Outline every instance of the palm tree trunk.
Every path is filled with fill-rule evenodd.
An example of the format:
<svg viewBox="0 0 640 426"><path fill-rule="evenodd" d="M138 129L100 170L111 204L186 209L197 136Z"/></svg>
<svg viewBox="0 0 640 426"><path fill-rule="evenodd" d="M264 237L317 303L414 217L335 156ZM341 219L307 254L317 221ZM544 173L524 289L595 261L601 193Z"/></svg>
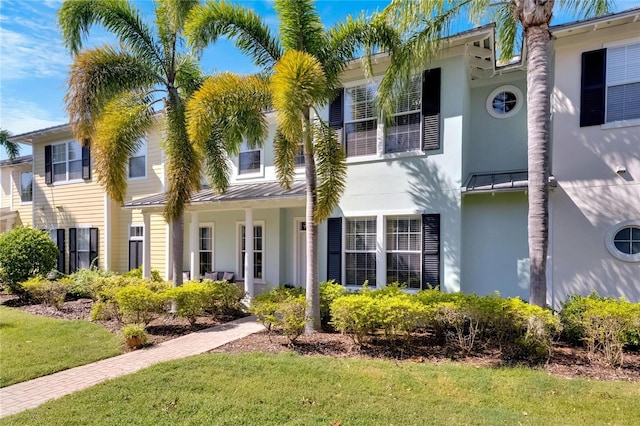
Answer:
<svg viewBox="0 0 640 426"><path fill-rule="evenodd" d="M306 298L307 306L306 310L307 322L305 328L305 333L314 333L321 330L318 278L317 251L318 229L314 219L314 215L317 203L315 161L312 144L310 126L310 121L306 117L304 125L305 160L306 216Z"/></svg>
<svg viewBox="0 0 640 426"><path fill-rule="evenodd" d="M183 264L184 238L184 214L182 214L172 222L172 243L173 247L172 251L173 271L173 287L181 286L183 282L183 278L182 274Z"/></svg>
<svg viewBox="0 0 640 426"><path fill-rule="evenodd" d="M528 218L530 269L530 303L540 306L546 306L546 271L548 240L548 191L550 135L549 129L550 105L549 73L550 63L550 33L547 25L540 25L527 28L525 36L528 53L527 81L528 121L528 159L529 203Z"/></svg>

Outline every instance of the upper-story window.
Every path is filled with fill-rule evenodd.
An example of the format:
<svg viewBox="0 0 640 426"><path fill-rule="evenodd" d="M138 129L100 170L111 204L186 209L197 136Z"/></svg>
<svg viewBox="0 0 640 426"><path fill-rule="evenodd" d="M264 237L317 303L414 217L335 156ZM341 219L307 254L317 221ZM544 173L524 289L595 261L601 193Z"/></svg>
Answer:
<svg viewBox="0 0 640 426"><path fill-rule="evenodd" d="M146 168L147 146L147 142L145 139L141 139L140 144L137 150L132 155L129 159L128 166L128 177L132 179L135 178L142 178L146 177Z"/></svg>
<svg viewBox="0 0 640 426"><path fill-rule="evenodd" d="M52 145L53 182L68 181L82 179L82 148L76 141L68 141Z"/></svg>
<svg viewBox="0 0 640 426"><path fill-rule="evenodd" d="M385 153L405 152L407 151L420 150L421 146L420 130L421 96L421 80L420 76L414 76L408 88L399 98L396 102L395 113L390 124L386 127L385 149Z"/></svg>
<svg viewBox="0 0 640 426"><path fill-rule="evenodd" d="M487 110L490 115L495 118L502 119L511 117L518 113L522 106L523 102L523 95L519 88L511 85L504 85L506 86L501 86L492 91L487 98L486 105Z"/></svg>
<svg viewBox="0 0 640 426"><path fill-rule="evenodd" d="M375 106L375 96L377 84L368 84L345 89L345 114L344 118L345 126L345 146L348 157L367 155L375 155L377 150L377 114Z"/></svg>
<svg viewBox="0 0 640 426"><path fill-rule="evenodd" d="M239 159L238 174L244 174L259 173L261 170L261 150L257 148L252 148L245 142L242 146L239 155Z"/></svg>
<svg viewBox="0 0 640 426"><path fill-rule="evenodd" d="M606 122L620 121L640 118L640 43L636 43L623 46L610 48L607 49L606 68L606 84L607 88L606 103Z"/></svg>
<svg viewBox="0 0 640 426"><path fill-rule="evenodd" d="M20 194L21 202L32 202L33 198L33 172L22 172L20 182Z"/></svg>
<svg viewBox="0 0 640 426"><path fill-rule="evenodd" d="M301 144L298 145L298 150L294 158L294 162L296 167L301 167L305 165L304 148L305 147Z"/></svg>

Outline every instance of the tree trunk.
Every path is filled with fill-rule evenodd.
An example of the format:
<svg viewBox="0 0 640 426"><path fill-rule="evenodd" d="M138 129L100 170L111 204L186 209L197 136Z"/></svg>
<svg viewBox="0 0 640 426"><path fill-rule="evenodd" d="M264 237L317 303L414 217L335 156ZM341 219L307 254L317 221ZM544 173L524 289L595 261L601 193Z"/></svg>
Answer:
<svg viewBox="0 0 640 426"><path fill-rule="evenodd" d="M318 227L314 220L314 215L317 203L316 186L315 160L313 151L309 119L307 118L304 124L305 128L304 139L305 147L304 151L305 157L306 219L306 300L307 304L306 311L306 315L308 319L305 328L305 333L314 333L320 331L321 327L320 316L320 308L318 278L317 251Z"/></svg>
<svg viewBox="0 0 640 426"><path fill-rule="evenodd" d="M184 212L172 222L172 234L171 232L173 249L172 257L173 265L173 287L181 286L183 282L183 278L182 274L183 264L184 236Z"/></svg>
<svg viewBox="0 0 640 426"><path fill-rule="evenodd" d="M550 33L547 25L533 25L525 29L525 37L528 53L527 78L527 101L528 111L527 115L528 137L528 169L529 191L528 229L530 265L530 303L540 306L546 306L546 271L548 240L548 187L549 175L550 123L550 96L549 79L550 57Z"/></svg>

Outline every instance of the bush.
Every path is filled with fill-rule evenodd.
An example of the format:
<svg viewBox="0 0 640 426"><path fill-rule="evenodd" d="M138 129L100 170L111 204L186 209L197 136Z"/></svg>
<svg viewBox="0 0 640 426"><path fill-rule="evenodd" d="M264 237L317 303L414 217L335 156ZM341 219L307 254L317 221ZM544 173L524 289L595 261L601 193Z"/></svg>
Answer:
<svg viewBox="0 0 640 426"><path fill-rule="evenodd" d="M88 269L81 269L69 275L68 278L70 281L69 290L68 292L69 296L75 299L84 298L93 298L93 291L92 289L96 282L109 277L114 276L114 273L110 271L103 271L96 268L92 268Z"/></svg>
<svg viewBox="0 0 640 426"><path fill-rule="evenodd" d="M126 345L132 349L136 349L147 344L149 341L149 337L146 331L144 324L137 323L135 324L131 324L125 325L122 329L120 333L125 342Z"/></svg>
<svg viewBox="0 0 640 426"><path fill-rule="evenodd" d="M388 293L392 295L376 298L377 310L381 325L385 331L385 335L392 340L398 337L404 337L408 340L412 332L426 324L428 309L413 296L401 293L396 295L392 292Z"/></svg>
<svg viewBox="0 0 640 426"><path fill-rule="evenodd" d="M583 314L587 307L587 301L590 300L602 301L615 299L608 298L601 296L593 290L588 296L576 295L570 296L563 304L560 313L560 317L563 328L563 337L569 342L576 344L582 344L584 336Z"/></svg>
<svg viewBox="0 0 640 426"><path fill-rule="evenodd" d="M140 267L131 270L122 275L122 276L133 278L143 278L143 269L141 265ZM158 270L152 269L151 272L151 281L156 282L160 282L164 281L161 276Z"/></svg>
<svg viewBox="0 0 640 426"><path fill-rule="evenodd" d="M206 308L211 306L215 291L214 287L208 284L196 282L187 282L181 286L172 288L165 291L161 296L166 300L176 300L177 315L188 319L189 323L194 326L198 316L200 316Z"/></svg>
<svg viewBox="0 0 640 426"><path fill-rule="evenodd" d="M279 303L276 309L275 316L277 319L277 326L289 340L291 345L304 331L307 320L305 312L306 310L306 302L304 294L297 296L291 296Z"/></svg>
<svg viewBox="0 0 640 426"><path fill-rule="evenodd" d="M350 336L357 345L362 345L367 335L375 331L380 326L379 311L378 306L375 299L365 294L354 294L344 296L336 299L331 305L331 315L332 319L331 323L337 330Z"/></svg>
<svg viewBox="0 0 640 426"><path fill-rule="evenodd" d="M256 316L258 322L265 326L269 332L278 327L280 322L276 314L278 310L279 305L290 298L295 298L303 295L304 291L302 288L294 287L293 288L282 285L271 290L270 292L261 294L254 297L249 308L249 312Z"/></svg>
<svg viewBox="0 0 640 426"><path fill-rule="evenodd" d="M334 300L347 294L348 290L343 286L334 282L333 279L329 281L326 281L319 284L320 304L321 321L323 325L328 325L331 320L331 314L330 307Z"/></svg>
<svg viewBox="0 0 640 426"><path fill-rule="evenodd" d="M224 281L214 281L205 279L201 283L211 288L211 298L205 309L214 315L223 314L228 314L239 311L242 307L240 302L245 295L244 289L240 288L237 284Z"/></svg>
<svg viewBox="0 0 640 426"><path fill-rule="evenodd" d="M17 227L11 231L0 234L0 281L9 287L9 291L22 296L24 292L20 283L34 276L39 275L45 276L56 267L58 255L58 248L46 232L27 227Z"/></svg>
<svg viewBox="0 0 640 426"><path fill-rule="evenodd" d="M22 283L23 289L32 300L46 305L55 307L57 309L61 309L64 303L67 292L67 284L63 281L51 281L37 275Z"/></svg>
<svg viewBox="0 0 640 426"><path fill-rule="evenodd" d="M128 323L140 323L147 324L151 322L163 308L163 299L161 295L154 292L146 286L142 285L129 286L124 287L116 291L114 298L117 304L119 313L123 322Z"/></svg>

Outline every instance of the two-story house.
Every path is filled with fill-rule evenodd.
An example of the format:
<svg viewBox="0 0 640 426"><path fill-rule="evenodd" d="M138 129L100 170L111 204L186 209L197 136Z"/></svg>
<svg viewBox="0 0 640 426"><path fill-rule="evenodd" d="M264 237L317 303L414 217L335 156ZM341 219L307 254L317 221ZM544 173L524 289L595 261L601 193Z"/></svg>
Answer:
<svg viewBox="0 0 640 426"><path fill-rule="evenodd" d="M353 289L366 282L375 287L399 280L415 290L434 284L446 291L491 293L528 298L526 54L509 64L495 63L495 27L489 24L445 39L439 59L420 70L389 121L380 116L374 105L376 89L389 60L383 54L375 59L373 79L366 79L356 61L343 73L343 92L319 113L339 134L347 155L347 187L332 217L319 226L319 279L333 279ZM568 294L595 291L640 301L640 45L640 8L600 18L554 27L552 146L548 288L548 301L557 306ZM128 163L128 191L124 206L114 204L97 185L90 150L80 148L65 125L12 138L33 145L33 226L50 230L61 250L60 270L69 272L92 264L122 272L142 265L146 275L152 268L171 279L171 228L162 218L165 182L160 123ZM193 195L185 215L183 270L195 279L214 271L233 273L251 295L283 282L303 285L305 266L305 205L303 157L298 157L299 175L289 191L277 184L273 158L274 116L268 113L269 135L261 149L246 148L229 160L233 165L232 185L225 194L215 194L207 186Z"/></svg>
<svg viewBox="0 0 640 426"><path fill-rule="evenodd" d="M32 221L32 203L33 185L32 156L26 155L14 159L0 160L0 232L4 232L12 229L17 226L24 226L31 225Z"/></svg>

